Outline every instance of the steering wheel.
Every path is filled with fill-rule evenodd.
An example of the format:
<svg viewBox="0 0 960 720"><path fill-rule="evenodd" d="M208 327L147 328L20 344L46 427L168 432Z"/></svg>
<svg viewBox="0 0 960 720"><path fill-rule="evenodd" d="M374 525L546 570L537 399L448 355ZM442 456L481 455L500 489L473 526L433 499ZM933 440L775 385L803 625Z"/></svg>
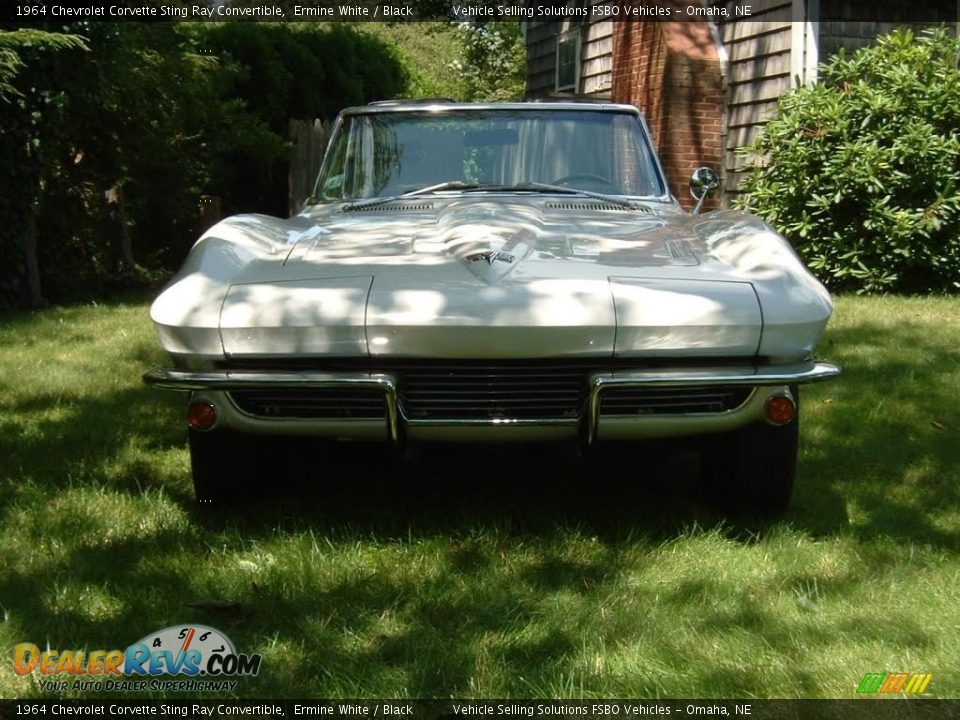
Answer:
<svg viewBox="0 0 960 720"><path fill-rule="evenodd" d="M614 183L610 179L594 174L582 173L584 174L570 174L554 180L551 184L561 186L565 186L571 183L584 182L601 185L609 187L614 187Z"/></svg>

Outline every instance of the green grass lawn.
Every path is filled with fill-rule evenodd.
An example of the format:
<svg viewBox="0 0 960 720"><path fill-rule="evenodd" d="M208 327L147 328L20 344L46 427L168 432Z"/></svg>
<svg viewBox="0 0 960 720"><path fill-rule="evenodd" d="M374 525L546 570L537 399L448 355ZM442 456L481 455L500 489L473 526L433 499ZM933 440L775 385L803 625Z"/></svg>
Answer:
<svg viewBox="0 0 960 720"><path fill-rule="evenodd" d="M180 396L141 386L140 373L163 360L142 304L83 306L0 316L0 698L42 696L33 678L13 675L12 645L26 641L58 649L115 649L166 626L195 621L222 629L242 652L263 654L260 676L239 683L242 697L851 697L864 672L933 672L927 696L960 696L960 299L842 298L819 353L845 367L840 381L804 389L800 476L791 513L777 524L745 526L724 520L692 498L696 467L690 455L644 457L586 466L530 447L513 456L459 448L401 470L370 453L315 459L310 448L286 476L265 469L264 482L284 493L230 514L198 515L193 500ZM221 609L205 601L239 602Z"/></svg>

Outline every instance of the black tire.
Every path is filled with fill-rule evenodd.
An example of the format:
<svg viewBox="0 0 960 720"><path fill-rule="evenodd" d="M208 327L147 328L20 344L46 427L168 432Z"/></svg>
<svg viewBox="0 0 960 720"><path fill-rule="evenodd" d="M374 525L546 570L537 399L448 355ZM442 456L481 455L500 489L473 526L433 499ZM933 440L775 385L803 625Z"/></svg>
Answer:
<svg viewBox="0 0 960 720"><path fill-rule="evenodd" d="M793 392L798 404L797 416L789 423L782 426L774 426L764 423L752 424L739 430L710 438L701 452L701 480L703 492L708 501L720 510L736 514L741 513L765 516L777 516L789 510L796 473L799 432L799 394Z"/></svg>
<svg viewBox="0 0 960 720"><path fill-rule="evenodd" d="M254 454L251 450L254 438L225 430L202 432L189 429L189 442L192 475L196 498L201 507L210 509L232 505L242 501L247 497L256 463Z"/></svg>

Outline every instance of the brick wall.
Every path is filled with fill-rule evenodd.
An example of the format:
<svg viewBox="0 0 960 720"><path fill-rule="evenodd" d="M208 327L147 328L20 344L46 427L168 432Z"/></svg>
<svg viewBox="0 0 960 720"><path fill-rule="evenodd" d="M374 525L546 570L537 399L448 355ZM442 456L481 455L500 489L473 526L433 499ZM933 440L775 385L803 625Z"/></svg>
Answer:
<svg viewBox="0 0 960 720"><path fill-rule="evenodd" d="M681 22L620 22L614 24L612 100L636 105L646 114L672 192L686 208L692 207L694 202L689 193L689 178L695 168L705 165L721 171L722 149L723 89L720 63L709 26L706 22L685 21ZM718 207L719 197L707 202L707 208Z"/></svg>

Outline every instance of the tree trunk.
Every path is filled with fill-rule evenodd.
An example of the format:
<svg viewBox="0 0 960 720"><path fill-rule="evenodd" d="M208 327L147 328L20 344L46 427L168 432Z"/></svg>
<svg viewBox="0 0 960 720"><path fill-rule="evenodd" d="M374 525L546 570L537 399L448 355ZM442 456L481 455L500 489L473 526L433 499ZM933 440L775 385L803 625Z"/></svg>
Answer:
<svg viewBox="0 0 960 720"><path fill-rule="evenodd" d="M219 196L201 195L199 201L199 221L200 223L199 230L201 234L221 220L221 199Z"/></svg>
<svg viewBox="0 0 960 720"><path fill-rule="evenodd" d="M110 243L111 251L114 257L115 268L121 274L134 271L136 265L133 254L132 243L129 231L122 188L119 184L115 184L103 193L106 204L106 216L107 222L106 235Z"/></svg>
<svg viewBox="0 0 960 720"><path fill-rule="evenodd" d="M32 207L24 226L22 242L25 266L25 305L31 309L37 309L45 306L47 301L43 298L39 271L38 248L35 212Z"/></svg>

